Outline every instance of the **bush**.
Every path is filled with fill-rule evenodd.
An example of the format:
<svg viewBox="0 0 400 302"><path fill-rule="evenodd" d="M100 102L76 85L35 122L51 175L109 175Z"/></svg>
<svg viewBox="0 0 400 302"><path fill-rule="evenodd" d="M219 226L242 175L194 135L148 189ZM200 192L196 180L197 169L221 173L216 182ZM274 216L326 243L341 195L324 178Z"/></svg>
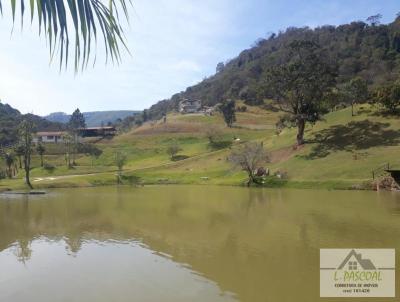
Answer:
<svg viewBox="0 0 400 302"><path fill-rule="evenodd" d="M183 160L189 158L189 156L185 155L175 155L173 156L172 156L171 160L174 161L178 161Z"/></svg>
<svg viewBox="0 0 400 302"><path fill-rule="evenodd" d="M246 112L247 111L247 107L245 106L239 106L238 108L237 106L237 111L240 112Z"/></svg>
<svg viewBox="0 0 400 302"><path fill-rule="evenodd" d="M141 178L137 176L133 175L121 175L121 180L123 184L128 183L130 185L136 185L141 183Z"/></svg>
<svg viewBox="0 0 400 302"><path fill-rule="evenodd" d="M396 113L397 109L400 105L400 82L396 82L396 83L388 85L382 86L376 89L373 98L375 102L381 105L387 110L392 113Z"/></svg>
<svg viewBox="0 0 400 302"><path fill-rule="evenodd" d="M207 130L206 135L209 141L209 146L213 149L217 150L230 147L232 145L232 141L227 140L225 139L221 130L217 128L213 127L212 127Z"/></svg>
<svg viewBox="0 0 400 302"><path fill-rule="evenodd" d="M53 173L56 168L54 165L48 163L44 163L43 168L45 170L50 173Z"/></svg>

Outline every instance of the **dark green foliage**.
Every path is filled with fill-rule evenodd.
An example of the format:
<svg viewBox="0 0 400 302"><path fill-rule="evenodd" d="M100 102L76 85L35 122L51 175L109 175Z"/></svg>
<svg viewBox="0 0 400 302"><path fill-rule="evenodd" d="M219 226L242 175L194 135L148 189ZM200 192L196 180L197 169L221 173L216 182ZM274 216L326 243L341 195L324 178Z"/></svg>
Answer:
<svg viewBox="0 0 400 302"><path fill-rule="evenodd" d="M228 100L221 103L218 108L220 108L219 109L223 115L224 119L225 122L228 127L232 127L233 124L236 120L236 113L235 115L236 108L235 101L233 100Z"/></svg>
<svg viewBox="0 0 400 302"><path fill-rule="evenodd" d="M10 180L13 176L13 167L15 160L15 156L13 153L9 152L3 154L4 161L6 165L6 173L9 179L10 177Z"/></svg>
<svg viewBox="0 0 400 302"><path fill-rule="evenodd" d="M64 129L63 125L56 123L51 122L44 119L38 116L30 114L23 115L17 110L13 108L7 104L2 104L0 101L0 146L4 146L13 145L17 143L18 139L18 126L24 118L29 118L33 123L35 127L38 131L58 131Z"/></svg>
<svg viewBox="0 0 400 302"><path fill-rule="evenodd" d="M397 81L397 82L389 84L379 87L375 90L373 98L375 102L376 102L381 105L391 113L396 113L397 109L400 105L400 81Z"/></svg>
<svg viewBox="0 0 400 302"><path fill-rule="evenodd" d="M141 182L141 178L139 176L131 175L121 175L121 182L124 184L135 185L139 185Z"/></svg>
<svg viewBox="0 0 400 302"><path fill-rule="evenodd" d="M20 143L23 147L24 152L23 157L24 166L25 174L25 181L31 190L33 187L31 184L30 179L31 157L32 153L33 139L33 134L35 131L35 126L33 122L29 118L25 118L19 125L18 130L18 134L20 141Z"/></svg>
<svg viewBox="0 0 400 302"><path fill-rule="evenodd" d="M36 147L36 152L40 155L41 163L41 167L43 167L43 156L46 150L45 146L43 144L39 143Z"/></svg>
<svg viewBox="0 0 400 302"><path fill-rule="evenodd" d="M90 156L92 159L92 166L94 163L94 159L97 159L102 155L103 151L99 148L95 146L97 145L91 144L85 144L79 143L77 146L77 152L83 154Z"/></svg>
<svg viewBox="0 0 400 302"><path fill-rule="evenodd" d="M48 172L51 173L53 173L56 168L54 165L48 163L44 163L43 168L44 169Z"/></svg>
<svg viewBox="0 0 400 302"><path fill-rule="evenodd" d="M190 157L186 155L175 155L170 159L173 161L179 161L184 160Z"/></svg>
<svg viewBox="0 0 400 302"><path fill-rule="evenodd" d="M271 92L263 85L266 74L272 67L283 64L287 55L288 45L296 40L304 40L313 41L319 44L323 53L337 63L338 68L337 81L340 86L357 77L361 77L367 82L370 89L396 79L400 73L400 16L392 23L387 25L369 24L360 21L338 26L322 26L315 29L306 28L290 28L277 34L273 34L266 40L261 40L253 47L244 51L237 57L225 63L223 70L178 94L174 95L170 100L164 100L149 108L149 115L151 119L161 117L164 112L176 110L180 99L200 99L205 106L213 106L225 99L243 99L249 104L262 104L265 97L271 96Z"/></svg>
<svg viewBox="0 0 400 302"><path fill-rule="evenodd" d="M72 114L68 123L68 128L75 132L76 131L80 128L85 128L86 126L85 118L83 114L80 111L78 107Z"/></svg>
<svg viewBox="0 0 400 302"><path fill-rule="evenodd" d="M323 101L326 95L335 86L335 70L328 58L324 56L319 45L311 41L294 41L288 47L288 51L287 56L283 64L273 67L266 75L266 86L282 111L288 113L288 120L298 127L297 144L300 145L304 143L304 132L306 122L314 123L320 119L320 115L327 112L327 106Z"/></svg>
<svg viewBox="0 0 400 302"><path fill-rule="evenodd" d="M344 101L352 106L352 116L354 116L354 105L357 103L361 103L365 102L368 98L368 86L366 81L360 77L356 77L354 78L344 85L343 89L343 93Z"/></svg>

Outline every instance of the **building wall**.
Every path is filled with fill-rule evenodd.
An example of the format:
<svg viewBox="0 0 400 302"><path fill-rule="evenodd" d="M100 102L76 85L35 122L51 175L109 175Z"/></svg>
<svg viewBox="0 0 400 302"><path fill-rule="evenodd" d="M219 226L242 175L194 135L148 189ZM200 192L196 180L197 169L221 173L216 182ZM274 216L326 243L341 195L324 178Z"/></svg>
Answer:
<svg viewBox="0 0 400 302"><path fill-rule="evenodd" d="M36 137L32 140L36 143L38 142L49 143L61 143L63 142L63 138L60 136L40 136Z"/></svg>

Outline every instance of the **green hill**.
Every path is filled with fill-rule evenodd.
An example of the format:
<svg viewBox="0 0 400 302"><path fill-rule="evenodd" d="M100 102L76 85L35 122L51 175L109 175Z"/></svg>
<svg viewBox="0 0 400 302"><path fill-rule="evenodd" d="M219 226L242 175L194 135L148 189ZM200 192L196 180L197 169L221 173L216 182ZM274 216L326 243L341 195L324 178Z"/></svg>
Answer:
<svg viewBox="0 0 400 302"><path fill-rule="evenodd" d="M216 74L207 78L196 85L187 88L184 92L176 94L169 99L161 101L151 107L148 115L158 119L163 113L177 109L179 101L184 98L200 99L204 105L213 105L225 99L244 99L249 104L261 104L264 98L273 97L272 93L265 87L266 74L271 67L282 63L287 53L287 46L295 40L311 40L320 45L323 51L337 66L338 78L337 76L338 85L345 83L356 76L359 76L366 80L371 88L376 85L380 85L398 78L400 73L400 16L394 22L386 25L370 24L358 21L338 26L327 25L311 29L307 27L301 28L292 27L277 34L272 34L266 39L259 39L254 47L243 51L235 58L225 63L219 63Z"/></svg>
<svg viewBox="0 0 400 302"><path fill-rule="evenodd" d="M17 141L17 129L18 125L24 118L28 117L34 122L35 126L38 131L52 131L61 130L65 127L58 123L51 122L44 119L38 116L30 114L23 115L17 110L13 108L7 104L2 104L0 101L0 146L12 144Z"/></svg>

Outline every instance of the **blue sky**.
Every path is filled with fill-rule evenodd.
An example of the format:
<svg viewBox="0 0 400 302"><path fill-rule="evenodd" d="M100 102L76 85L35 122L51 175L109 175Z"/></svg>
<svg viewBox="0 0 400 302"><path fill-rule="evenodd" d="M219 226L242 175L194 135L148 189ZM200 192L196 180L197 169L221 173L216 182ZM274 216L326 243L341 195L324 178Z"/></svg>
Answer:
<svg viewBox="0 0 400 302"><path fill-rule="evenodd" d="M133 9L131 9L131 26L125 29L131 56L123 53L123 63L117 66L104 64L104 56L99 43L97 64L94 68L90 67L82 73L75 75L72 69L60 73L57 64L49 64L48 49L44 39L37 36L37 27L26 22L23 31L17 24L12 35L9 7L5 6L5 14L0 20L0 99L25 113L29 112L41 115L57 111L71 112L77 107L84 111L130 109L142 109L147 108L156 102L199 82L205 77L214 73L216 64L234 57L244 49L249 47L256 39L291 26L308 26L312 27L328 24L336 25L356 20L365 20L368 16L378 13L382 14L384 23L392 21L400 8L399 0L290 0L240 0L133 0Z"/></svg>

